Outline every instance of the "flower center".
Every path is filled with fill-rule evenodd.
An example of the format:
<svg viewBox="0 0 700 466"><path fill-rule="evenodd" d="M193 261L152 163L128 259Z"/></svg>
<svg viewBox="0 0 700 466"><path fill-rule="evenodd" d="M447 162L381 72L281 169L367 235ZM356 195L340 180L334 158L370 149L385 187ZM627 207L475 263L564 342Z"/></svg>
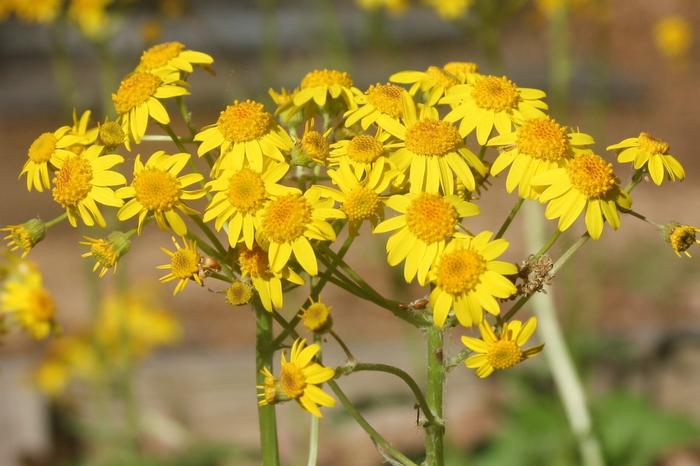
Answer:
<svg viewBox="0 0 700 466"><path fill-rule="evenodd" d="M307 73L301 82L301 88L304 89L316 87L337 85L348 88L353 87L353 81L348 73L335 70L323 69L325 70L315 70Z"/></svg>
<svg viewBox="0 0 700 466"><path fill-rule="evenodd" d="M370 86L367 92L367 98L370 104L374 106L379 112L383 113L395 118L401 117L403 113L402 94L403 89L401 87L391 84L379 84Z"/></svg>
<svg viewBox="0 0 700 466"><path fill-rule="evenodd" d="M442 156L456 149L461 142L461 138L457 129L451 124L447 122L438 120L424 120L417 122L408 129L406 133L406 147L411 151L416 154L424 156Z"/></svg>
<svg viewBox="0 0 700 466"><path fill-rule="evenodd" d="M120 83L117 93L112 95L112 97L116 110L119 114L123 114L127 113L134 108L144 103L155 93L157 89L162 83L161 79L149 73L143 72L135 72Z"/></svg>
<svg viewBox="0 0 700 466"><path fill-rule="evenodd" d="M470 74L478 73L479 68L477 64L472 62L449 62L443 66L443 69L452 75L460 77L464 77Z"/></svg>
<svg viewBox="0 0 700 466"><path fill-rule="evenodd" d="M268 254L262 249L256 245L253 249L248 249L244 247L240 248L238 260L242 273L251 277L266 280L272 277L269 269Z"/></svg>
<svg viewBox="0 0 700 466"><path fill-rule="evenodd" d="M283 196L271 201L267 206L263 215L261 225L264 232L270 240L279 243L290 242L303 235L307 225L311 220L311 208L306 199L299 195L295 194L292 194Z"/></svg>
<svg viewBox="0 0 700 466"><path fill-rule="evenodd" d="M512 81L505 77L488 76L484 76L476 82L472 90L472 96L477 106L483 109L492 110L496 112L511 110L515 109L519 99L519 95L517 87Z"/></svg>
<svg viewBox="0 0 700 466"><path fill-rule="evenodd" d="M329 144L326 138L320 133L314 130L306 131L301 141L301 146L304 153L312 159L323 161L327 158L329 151Z"/></svg>
<svg viewBox="0 0 700 466"><path fill-rule="evenodd" d="M689 226L677 226L670 235L671 246L675 252L680 253L687 251L692 246L696 243L696 228Z"/></svg>
<svg viewBox="0 0 700 466"><path fill-rule="evenodd" d="M413 234L419 239L428 244L442 240L451 235L454 231L455 226L457 222L457 213L454 207L447 200L436 194L428 193L422 193L412 201L407 209L405 216L408 229Z"/></svg>
<svg viewBox="0 0 700 466"><path fill-rule="evenodd" d="M272 117L269 113L265 111L263 104L250 100L242 102L236 102L232 105L228 106L220 115L217 124L218 128L221 132L226 140L237 143L249 141L259 138L268 133L273 121Z"/></svg>
<svg viewBox="0 0 700 466"><path fill-rule="evenodd" d="M556 162L568 156L570 152L570 148L565 128L549 117L542 117L524 121L522 126L518 129L516 143L520 152L537 159L553 162Z"/></svg>
<svg viewBox="0 0 700 466"><path fill-rule="evenodd" d="M141 71L149 71L164 66L172 59L178 56L186 46L179 42L166 42L168 43L159 44L151 47L142 54L139 65L137 69Z"/></svg>
<svg viewBox="0 0 700 466"><path fill-rule="evenodd" d="M306 386L306 381L301 369L295 364L291 362L283 362L281 365L280 384L281 388L288 397L296 399L303 395L304 389Z"/></svg>
<svg viewBox="0 0 700 466"><path fill-rule="evenodd" d="M264 203L266 193L264 183L259 174L247 168L243 168L229 178L228 194L228 198L231 205L235 208L244 213L251 213L260 209Z"/></svg>
<svg viewBox="0 0 700 466"><path fill-rule="evenodd" d="M486 262L480 254L470 249L457 249L444 255L441 260L437 268L437 285L450 294L454 295L458 295L472 291L480 282L481 276L486 270Z"/></svg>
<svg viewBox="0 0 700 466"><path fill-rule="evenodd" d="M369 135L359 135L352 138L347 147L347 154L349 158L358 163L373 163L377 158L383 154L384 148L381 142L374 137Z"/></svg>
<svg viewBox="0 0 700 466"><path fill-rule="evenodd" d="M362 186L358 186L349 193L342 205L341 209L347 216L349 221L361 221L369 218L376 214L381 204L379 195L373 191Z"/></svg>
<svg viewBox="0 0 700 466"><path fill-rule="evenodd" d="M312 331L317 331L323 328L328 321L330 315L330 311L327 305L321 302L317 302L310 305L303 313L302 318L303 325Z"/></svg>
<svg viewBox="0 0 700 466"><path fill-rule="evenodd" d="M47 132L40 135L31 145L28 151L28 155L29 159L38 164L49 161L55 150L57 141L55 137L52 133Z"/></svg>
<svg viewBox="0 0 700 466"><path fill-rule="evenodd" d="M639 136L639 146L641 150L646 152L650 154L666 154L669 150L669 144L662 140L655 138L650 134L645 132L641 132Z"/></svg>
<svg viewBox="0 0 700 466"><path fill-rule="evenodd" d="M171 258L171 266L173 275L180 279L187 279L198 273L199 269L199 255L195 249L189 247L185 247L177 250Z"/></svg>
<svg viewBox="0 0 700 466"><path fill-rule="evenodd" d="M599 197L607 193L615 184L615 177L612 165L599 156L594 154L580 154L570 161L566 167L571 182L574 187L589 198Z"/></svg>
<svg viewBox="0 0 700 466"><path fill-rule="evenodd" d="M110 243L111 242L101 239L92 243L90 249L91 254L99 264L106 268L110 268L114 267L118 259L118 255Z"/></svg>
<svg viewBox="0 0 700 466"><path fill-rule="evenodd" d="M434 66L430 66L426 72L431 79L436 83L436 86L442 87L446 89L452 87L460 82L449 72L444 69Z"/></svg>
<svg viewBox="0 0 700 466"><path fill-rule="evenodd" d="M51 319L55 313L55 303L51 295L43 289L36 289L31 293L29 298L30 302L28 308L31 309L31 313L36 320L41 321L46 321Z"/></svg>
<svg viewBox="0 0 700 466"><path fill-rule="evenodd" d="M252 299L253 293L251 286L244 282L240 281L236 281L226 290L226 297L229 304L238 306L240 305L247 304Z"/></svg>
<svg viewBox="0 0 700 466"><path fill-rule="evenodd" d="M522 353L516 342L509 340L499 340L493 344L492 344L487 354L487 358L490 364L496 369L507 369L516 365L522 360Z"/></svg>
<svg viewBox="0 0 700 466"><path fill-rule="evenodd" d="M176 178L167 172L156 168L147 168L136 175L132 184L135 191L135 197L146 208L153 211L163 211L172 209L179 200L181 193L180 183Z"/></svg>
<svg viewBox="0 0 700 466"><path fill-rule="evenodd" d="M76 156L66 159L62 167L56 174L53 180L54 186L52 194L55 201L67 208L74 207L87 196L91 189L92 171L90 164L87 160Z"/></svg>

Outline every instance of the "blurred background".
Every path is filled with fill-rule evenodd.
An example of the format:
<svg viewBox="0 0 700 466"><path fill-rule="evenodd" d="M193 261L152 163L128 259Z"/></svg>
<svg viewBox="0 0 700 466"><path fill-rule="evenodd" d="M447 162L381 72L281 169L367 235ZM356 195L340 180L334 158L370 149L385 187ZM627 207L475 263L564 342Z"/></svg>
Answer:
<svg viewBox="0 0 700 466"><path fill-rule="evenodd" d="M39 134L70 123L73 110L93 109L93 122L103 121L110 94L148 46L173 39L214 56L216 74L195 73L189 103L196 128L211 123L233 99L256 98L274 108L267 88L294 88L308 70L327 67L348 70L361 90L400 70L421 70L453 61L475 61L484 73L505 74L521 86L547 90L554 113L563 123L594 135L601 154L607 146L645 130L671 143L672 152L686 167L687 181L656 186L646 181L634 191L636 209L657 222L700 224L700 171L696 138L700 129L699 47L700 5L696 0L413 0L104 1L0 0L0 165L0 225L20 223L35 215L48 220L60 212L46 193L28 192L17 178L30 144ZM78 241L83 234L62 224L30 253L55 303L62 336L36 341L14 330L3 337L0 352L0 465L138 465L201 466L259 464L254 358L254 315L246 309L230 307L221 295L190 286L176 298L156 279L170 235L150 227L135 243L116 274L97 281ZM590 244L557 276L553 293L571 351L587 391L594 424L607 464L618 466L700 466L700 267L696 259L677 258L656 229L633 218L624 218L622 230ZM446 400L449 464L529 466L581 464L576 447L544 357L482 381L460 366L449 375ZM329 286L322 298L333 307L335 326L360 360L396 364L421 380L425 358L421 335L383 311ZM358 373L340 383L379 432L409 455L422 458L422 435L408 390L390 377ZM338 407L327 411L322 422L319 465L374 466L383 462L367 435ZM423 290L404 286L399 271L385 265L384 239L366 237L349 252L349 263L387 294L405 303L423 297ZM305 464L308 426L306 413L290 402L278 408L282 464ZM482 202L482 215L474 221L481 228L496 229L515 199L505 193ZM136 336L126 348L114 344L113 314L126 311ZM520 217L508 234L512 245L505 260L520 262L525 255ZM136 458L114 459L121 432L135 430ZM292 292L282 313L290 319L306 296ZM109 350L96 361L84 342L97 338ZM330 365L343 363L342 353L329 343L323 359ZM165 147L163 143L143 143L138 150L147 152ZM579 223L562 244L571 243L584 227ZM455 333L447 346L455 354L461 346ZM628 167L620 167L620 177L629 178ZM551 251L556 258L565 245Z"/></svg>

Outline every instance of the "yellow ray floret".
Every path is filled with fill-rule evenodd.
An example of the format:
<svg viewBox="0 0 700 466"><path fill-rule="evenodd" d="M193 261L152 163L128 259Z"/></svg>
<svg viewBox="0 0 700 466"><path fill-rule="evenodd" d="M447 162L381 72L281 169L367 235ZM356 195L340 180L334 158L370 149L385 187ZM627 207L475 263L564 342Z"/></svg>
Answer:
<svg viewBox="0 0 700 466"><path fill-rule="evenodd" d="M635 169L639 170L646 167L653 181L657 185L661 185L664 179L665 173L671 181L682 180L685 178L685 171L683 167L676 158L669 154L669 144L662 140L656 138L645 132L641 132L639 136L625 139L618 143L607 147L607 150L614 150L618 152L618 162L623 163L633 163Z"/></svg>
<svg viewBox="0 0 700 466"><path fill-rule="evenodd" d="M505 239L490 240L493 235L491 231L484 231L473 237L465 234L457 233L440 255L431 270L429 277L431 282L435 285L430 295L430 302L433 308L434 324L439 327L443 326L450 309L454 308L455 314L461 325L468 327L482 323L484 310L495 316L500 314L500 306L497 300L511 297L517 290L513 283L505 276L517 274L518 269L513 263L494 260L508 248L508 243Z"/></svg>

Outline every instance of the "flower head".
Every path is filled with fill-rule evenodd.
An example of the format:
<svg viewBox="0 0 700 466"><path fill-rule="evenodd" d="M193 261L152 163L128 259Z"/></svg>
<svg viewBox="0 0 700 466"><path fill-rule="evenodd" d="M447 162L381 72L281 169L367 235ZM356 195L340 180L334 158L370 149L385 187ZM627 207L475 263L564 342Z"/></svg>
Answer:
<svg viewBox="0 0 700 466"><path fill-rule="evenodd" d="M278 384L277 380L273 375L268 368L264 367L261 371L263 377L262 384L255 387L259 390L258 397L259 398L258 404L262 406L275 404L278 400L278 390L277 386Z"/></svg>
<svg viewBox="0 0 700 466"><path fill-rule="evenodd" d="M638 137L627 138L619 143L607 147L607 150L614 150L618 151L618 162L623 163L633 163L636 170L646 167L653 181L657 185L661 185L664 179L665 173L671 181L682 180L685 178L685 172L683 167L677 159L669 154L669 144L662 140L655 138L650 134L642 131Z"/></svg>
<svg viewBox="0 0 700 466"><path fill-rule="evenodd" d="M300 276L289 267L285 266L277 271L273 271L268 258L270 253L257 244L250 249L242 245L238 247L238 263L242 276L251 280L263 306L267 310L280 309L283 305L282 279L294 284L301 285L305 282Z"/></svg>
<svg viewBox="0 0 700 466"><path fill-rule="evenodd" d="M693 43L693 34L692 27L686 18L679 16L666 16L658 21L654 27L654 37L657 48L667 57L673 59L681 59L687 57Z"/></svg>
<svg viewBox="0 0 700 466"><path fill-rule="evenodd" d="M355 94L357 90L350 75L346 72L332 69L317 69L306 74L300 83L299 90L294 93L293 100L294 112L310 107L314 103L320 108L333 104L342 106L344 110L355 107Z"/></svg>
<svg viewBox="0 0 700 466"><path fill-rule="evenodd" d="M97 238L85 237L85 241L79 243L89 247L89 251L82 254L82 257L95 257L95 262L93 268L93 272L99 271L98 275L101 279L111 267L115 273L116 271L119 259L129 251L131 243L129 234L118 231L114 231L105 238Z"/></svg>
<svg viewBox="0 0 700 466"><path fill-rule="evenodd" d="M226 302L233 306L240 306L249 303L254 296L253 287L244 281L236 280L226 289Z"/></svg>
<svg viewBox="0 0 700 466"><path fill-rule="evenodd" d="M356 135L348 139L341 139L332 145L330 155L328 161L328 165L332 167L344 164L348 164L359 177L371 171L372 167L376 164L384 165L389 159L389 155L392 149L398 147L401 143L390 142L390 134L380 130L375 135L365 134Z"/></svg>
<svg viewBox="0 0 700 466"><path fill-rule="evenodd" d="M312 160L317 163L325 165L329 155L330 150L329 137L333 130L332 126L322 133L315 129L315 120L312 118L306 122L303 135L296 143L296 148L300 153L301 157L297 156L295 157L301 161L305 161ZM293 155L293 161L296 161Z"/></svg>
<svg viewBox="0 0 700 466"><path fill-rule="evenodd" d="M481 339L463 336L462 343L469 349L476 353L465 360L465 367L476 369L476 374L481 378L487 377L496 370L508 369L541 352L544 346L543 344L527 349L522 349L536 329L537 321L535 317L531 317L526 323L516 320L505 323L499 330L498 335L494 332L494 328L485 319L479 326L481 335Z"/></svg>
<svg viewBox="0 0 700 466"><path fill-rule="evenodd" d="M46 225L39 218L33 218L22 224L16 225L10 225L0 229L0 231L5 231L9 234L3 239L7 240L9 249L13 251L20 249L22 250L22 258L26 257L34 246L44 239L46 231Z"/></svg>
<svg viewBox="0 0 700 466"><path fill-rule="evenodd" d="M26 174L26 185L29 192L33 188L41 192L45 188L50 188L51 184L49 174L49 170L56 170L66 158L75 155L69 148L79 140L71 134L71 127L67 126L63 126L55 131L43 133L38 137L34 141L29 148L27 155L28 158L23 167L19 177Z"/></svg>
<svg viewBox="0 0 700 466"><path fill-rule="evenodd" d="M400 120L403 116L403 96L407 91L403 88L391 83L379 84L370 86L365 93L355 95L356 99L357 107L352 108L345 113L345 126L349 128L359 122L362 129L367 130L373 123L385 131L397 136L402 135L402 130L400 124Z"/></svg>
<svg viewBox="0 0 700 466"><path fill-rule="evenodd" d="M319 299L318 301L311 300L311 302L307 308L302 310L300 315L301 315L302 324L311 331L317 333L323 333L329 331L332 326L331 307Z"/></svg>
<svg viewBox="0 0 700 466"><path fill-rule="evenodd" d="M173 236L172 241L175 247L175 252L161 246L161 250L170 257L170 263L158 266L157 269L170 270L168 274L160 278L160 283L166 283L174 280L178 281L173 291L173 296L184 289L189 281L193 280L201 286L204 286L200 274L200 255L195 242L182 238L183 245L182 247Z"/></svg>
<svg viewBox="0 0 700 466"><path fill-rule="evenodd" d="M182 73L182 72L193 73L193 65L203 66L212 64L214 60L210 55L200 52L191 50L187 50L185 44L176 41L174 42L168 42L155 45L144 51L141 56L139 64L136 68L136 71L152 73L158 75L168 75L173 72Z"/></svg>
<svg viewBox="0 0 700 466"><path fill-rule="evenodd" d="M682 252L688 257L692 257L688 251L689 248L696 244L700 244L700 240L696 237L700 229L687 225L682 225L673 221L672 223L665 225L663 230L664 234L664 238L671 246L676 255L680 257Z"/></svg>
<svg viewBox="0 0 700 466"><path fill-rule="evenodd" d="M52 294L44 287L42 275L33 263L23 260L16 265L0 289L0 312L7 315L35 339L42 339L48 336L55 327L55 317L56 305Z"/></svg>
<svg viewBox="0 0 700 466"><path fill-rule="evenodd" d="M420 90L425 96L425 101L428 106L433 106L453 87L461 83L459 78L444 68L434 66L430 66L424 71L403 71L395 73L388 78L391 82L403 84L412 84L408 92L414 97Z"/></svg>

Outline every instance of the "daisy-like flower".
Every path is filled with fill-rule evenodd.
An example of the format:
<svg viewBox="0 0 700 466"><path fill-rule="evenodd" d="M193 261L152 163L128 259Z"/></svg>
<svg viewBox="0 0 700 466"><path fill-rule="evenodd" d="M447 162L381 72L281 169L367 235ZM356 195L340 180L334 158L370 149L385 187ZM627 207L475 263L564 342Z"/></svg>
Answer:
<svg viewBox="0 0 700 466"><path fill-rule="evenodd" d="M461 83L459 78L443 68L431 66L424 71L401 71L390 76L389 81L402 84L412 84L408 92L412 95L416 95L419 90L425 94L425 100L427 105L432 106L436 105L440 99L444 96L448 90Z"/></svg>
<svg viewBox="0 0 700 466"><path fill-rule="evenodd" d="M424 3L433 8L437 15L447 21L454 21L462 17L467 13L473 2L473 0L424 0Z"/></svg>
<svg viewBox="0 0 700 466"><path fill-rule="evenodd" d="M425 285L429 270L444 250L446 243L455 233L460 218L477 215L480 207L455 195L442 196L434 193L408 193L410 194L390 196L385 205L402 214L382 222L373 230L374 234L398 230L387 240L388 264L394 267L405 260L404 279L409 283L417 276L419 283Z"/></svg>
<svg viewBox="0 0 700 466"><path fill-rule="evenodd" d="M229 105L220 115L216 123L205 127L195 136L193 140L201 142L197 150L199 157L220 146L221 155L217 160L214 166L214 173L229 168L240 170L246 160L252 169L260 172L263 168L264 156L280 162L285 160L283 153L287 152L291 149L292 141L287 132L275 122L274 118L265 110L263 104L250 100L242 102L235 101L233 105Z"/></svg>
<svg viewBox="0 0 700 466"><path fill-rule="evenodd" d="M256 389L260 392L256 395L259 398L258 403L259 406L263 406L275 404L278 400L277 385L277 380L267 367L263 367L260 372L262 375L262 385L256 385Z"/></svg>
<svg viewBox="0 0 700 466"><path fill-rule="evenodd" d="M549 219L559 218L558 229L562 231L569 229L585 208L585 222L590 236L594 239L599 239L602 233L605 220L614 230L620 227L619 207L629 210L632 201L628 194L620 189L611 164L598 155L591 153L581 153L572 158L565 166L542 173L532 179L532 185L545 188L539 197L540 202L548 203L544 215Z"/></svg>
<svg viewBox="0 0 700 466"><path fill-rule="evenodd" d="M68 126L63 126L55 131L43 133L31 144L27 153L28 159L25 163L19 176L26 175L26 180L27 188L30 192L33 188L41 192L45 188L50 188L49 165L57 168L65 158L74 155L69 148L78 141L70 133L72 128Z"/></svg>
<svg viewBox="0 0 700 466"><path fill-rule="evenodd" d="M348 164L341 163L340 167L336 170L328 170L328 175L332 181L340 190L329 188L327 190L331 197L340 204L340 209L345 215L348 220L352 233L356 234L363 221L369 221L374 228L380 219L384 217L384 198L382 194L386 191L396 174L395 172L390 171L388 163L384 162L375 163L365 178L358 177Z"/></svg>
<svg viewBox="0 0 700 466"><path fill-rule="evenodd" d="M183 245L181 246L173 236L172 241L175 247L175 252L161 246L161 250L170 257L170 263L168 264L157 266L158 269L171 271L167 274L159 279L161 283L167 283L174 280L178 281L173 291L173 295L183 291L189 281L193 280L201 286L204 286L199 273L200 255L195 242L182 237Z"/></svg>
<svg viewBox="0 0 700 466"><path fill-rule="evenodd" d="M534 356L542 351L544 343L527 349L522 349L536 329L537 321L535 317L531 317L524 325L521 321L514 320L504 324L500 329L499 336L494 332L494 328L485 320L481 322L480 327L481 339L466 336L462 336L462 343L469 349L476 353L465 360L465 367L476 369L477 377L486 378L496 370L508 369Z"/></svg>
<svg viewBox="0 0 700 466"><path fill-rule="evenodd" d="M77 227L77 218L80 217L85 225L92 226L96 224L104 228L106 224L97 204L101 204L113 207L121 207L123 202L115 193L112 187L125 184L126 180L123 175L109 169L125 161L122 156L115 154L100 155L102 151L102 146L93 145L84 150L79 156L74 154L63 159L59 159L57 164L58 170L53 179L52 195L54 200L66 209L69 221L73 227Z"/></svg>
<svg viewBox="0 0 700 466"><path fill-rule="evenodd" d="M473 237L462 233L456 233L454 238L448 244L430 271L429 278L435 285L430 295L430 302L433 308L434 324L439 327L443 326L450 309L454 307L456 317L462 326L468 327L481 323L484 309L493 315L500 315L500 306L496 298L502 299L510 297L517 291L515 285L504 276L517 274L518 270L514 264L495 260L508 248L508 243L505 239L490 240L493 235L491 231L484 231Z"/></svg>
<svg viewBox="0 0 700 466"><path fill-rule="evenodd" d="M300 84L299 90L294 93L293 100L293 104L296 109L301 109L311 102L313 102L320 107L326 106L329 96L332 101L341 102L345 109L351 108L355 107L354 94L357 90L354 86L353 80L347 72L329 69L313 70L305 75Z"/></svg>
<svg viewBox="0 0 700 466"><path fill-rule="evenodd" d="M667 58L674 59L682 59L687 58L693 44L693 31L691 23L683 16L675 15L670 15L662 18L654 25L654 39L656 46Z"/></svg>
<svg viewBox="0 0 700 466"><path fill-rule="evenodd" d="M473 170L483 176L487 171L486 167L476 155L467 148L457 128L449 122L440 119L436 109L432 107L423 107L419 116L412 98L405 99L405 130L401 138L403 144L392 155L391 160L397 168L408 173L411 192L437 192L441 189L445 194L453 194L455 184L454 176L470 191L475 191L476 185Z"/></svg>
<svg viewBox="0 0 700 466"><path fill-rule="evenodd" d="M23 21L29 23L38 23L45 24L52 23L60 13L62 5L62 0L37 0L33 1L13 1L14 10L18 18Z"/></svg>
<svg viewBox="0 0 700 466"><path fill-rule="evenodd" d="M697 233L700 232L700 229L689 225L684 225L674 222L664 226L664 238L671 246L676 255L679 257L684 254L688 257L692 257L688 251L689 248L696 244L700 244L700 241L697 237Z"/></svg>
<svg viewBox="0 0 700 466"><path fill-rule="evenodd" d="M531 178L549 170L562 167L576 153L580 153L586 150L586 146L594 144L593 138L587 134L578 132L567 132L567 129L548 116L526 120L512 132L495 136L488 141L487 145L499 147L501 151L491 167L491 175L496 176L507 167L511 166L506 180L506 191L511 192L518 186L518 196L529 199L535 199L539 193L531 186Z"/></svg>
<svg viewBox="0 0 700 466"><path fill-rule="evenodd" d="M316 256L309 240L334 241L336 236L334 230L327 220L345 218L345 214L340 210L333 208L333 199L321 197L322 190L311 188L302 194L297 193L280 196L267 202L264 208L257 214L261 233L270 242L268 251L270 267L273 272L278 272L284 268L293 253L297 261L309 275L317 275L318 269Z"/></svg>
<svg viewBox="0 0 700 466"><path fill-rule="evenodd" d="M389 160L390 152L402 144L389 142L390 134L379 130L376 135L362 134L357 135L349 139L343 139L333 144L328 161L328 166L337 166L343 164L349 164L358 177L362 177L364 174L369 172L375 164L383 164Z"/></svg>
<svg viewBox="0 0 700 466"><path fill-rule="evenodd" d="M316 301L310 298L311 302L307 308L302 310L300 314L302 324L311 331L317 333L324 333L331 329L332 325L331 307L319 299Z"/></svg>
<svg viewBox="0 0 700 466"><path fill-rule="evenodd" d="M445 120L452 122L461 121L459 128L460 133L464 138L476 129L478 144L485 145L495 127L499 134L510 134L514 120L535 118L544 116L543 110L548 108L546 103L540 100L546 96L542 90L527 88L520 88L512 81L504 76L478 75L471 82L455 86L450 89L440 103L449 104L453 107L452 111L446 115Z"/></svg>
<svg viewBox="0 0 700 466"><path fill-rule="evenodd" d="M671 181L682 180L686 177L684 169L677 159L669 154L669 144L662 140L656 138L645 132L641 132L639 136L625 139L618 143L607 147L607 150L614 150L618 151L618 162L623 163L628 163L633 162L634 168L638 170L646 166L647 169L653 181L657 185L661 185L664 179L664 173L666 173Z"/></svg>
<svg viewBox="0 0 700 466"><path fill-rule="evenodd" d="M233 306L239 306L244 305L250 302L254 295L253 287L244 281L239 280L235 280L227 289L225 293L227 303Z"/></svg>
<svg viewBox="0 0 700 466"><path fill-rule="evenodd" d="M190 190L183 189L204 179L200 173L192 173L178 176L190 159L190 153L178 153L170 156L163 151L156 151L144 165L138 155L135 160L133 181L130 186L120 188L116 194L122 199L129 199L119 211L117 216L120 221L124 221L138 215L138 233L140 233L148 214L152 213L157 223L161 229L171 228L177 235L184 236L187 232L187 228L178 211L188 215L198 215L197 211L187 206L183 201L198 199L205 195L205 191L200 189Z"/></svg>
<svg viewBox="0 0 700 466"><path fill-rule="evenodd" d="M77 110L73 109L73 124L66 136L67 141L73 140L72 145L67 149L77 154L81 153L86 147L95 143L98 135L98 127L88 128L89 126L91 115L91 111L89 110L84 111L78 119Z"/></svg>
<svg viewBox="0 0 700 466"><path fill-rule="evenodd" d="M202 52L187 50L185 44L175 41L154 45L142 53L139 63L135 71L152 73L158 75L168 75L173 72L182 73L182 72L191 73L194 71L193 65L203 66L212 64L214 60L211 56Z"/></svg>
<svg viewBox="0 0 700 466"><path fill-rule="evenodd" d="M95 38L104 33L107 28L108 15L106 9L114 0L71 0L67 12L69 18L76 23L82 32L89 37Z"/></svg>
<svg viewBox="0 0 700 466"><path fill-rule="evenodd" d="M471 62L452 61L445 64L443 67L444 70L450 73L458 79L460 83L464 83L473 77L478 74L479 70L478 64Z"/></svg>
<svg viewBox="0 0 700 466"><path fill-rule="evenodd" d="M330 152L329 136L333 131L332 127L321 133L315 129L315 119L313 118L305 123L304 133L301 139L296 142L296 146L306 158L310 159L320 164L325 165Z"/></svg>
<svg viewBox="0 0 700 466"><path fill-rule="evenodd" d="M157 122L163 124L170 124L170 118L165 108L159 99L165 99L189 94L188 90L178 84L179 74L175 72L168 74L155 75L147 72L135 71L122 80L116 93L111 95L116 111L119 115L118 120L128 138L139 144L147 130L149 118L153 118Z"/></svg>
<svg viewBox="0 0 700 466"><path fill-rule="evenodd" d="M21 249L22 251L21 257L23 258L27 256L34 246L44 239L46 231L46 225L39 218L33 218L22 224L16 225L10 225L0 229L0 231L5 231L9 234L4 238L7 241L10 251Z"/></svg>
<svg viewBox="0 0 700 466"><path fill-rule="evenodd" d="M215 218L215 227L218 232L226 224L230 246L235 247L242 238L249 249L253 247L256 231L260 228L255 217L266 202L276 196L299 193L297 189L285 186L278 183L288 172L289 166L285 163L271 162L263 172L259 172L247 167L238 170L230 169L222 171L217 178L208 183L208 187L214 194L202 220L208 222Z"/></svg>
<svg viewBox="0 0 700 466"><path fill-rule="evenodd" d="M320 350L320 346L315 343L307 346L304 339L299 338L293 343L289 359L286 358L286 352L282 352L280 367L279 386L286 397L296 400L305 410L317 417L323 417L318 405L325 407L333 407L336 400L322 390L319 385L333 378L335 374L334 370L312 361Z"/></svg>
<svg viewBox="0 0 700 466"><path fill-rule="evenodd" d="M98 238L84 237L85 240L80 242L80 244L89 247L89 251L81 255L81 257L95 257L95 263L93 267L93 272L99 271L98 275L101 279L111 267L115 273L116 272L118 261L123 256L129 251L131 245L130 234L118 231L114 231L105 238Z"/></svg>
<svg viewBox="0 0 700 466"><path fill-rule="evenodd" d="M345 113L345 126L350 127L359 122L362 129L367 130L372 124L376 124L380 128L394 135L400 136L404 133L400 121L403 116L403 94L408 92L401 87L388 83L385 84L378 84L370 86L365 93L357 94L356 99L357 107L349 110Z"/></svg>
<svg viewBox="0 0 700 466"><path fill-rule="evenodd" d="M282 279L301 286L305 282L298 274L288 267L284 266L277 272L272 271L268 259L268 252L256 243L251 250L241 245L238 250L238 261L242 276L251 278L254 287L258 294L265 309L269 311L282 308L283 304Z"/></svg>
<svg viewBox="0 0 700 466"><path fill-rule="evenodd" d="M32 263L24 261L19 263L8 279L4 283L3 287L0 291L0 312L10 315L13 320L36 339L46 338L55 326L54 319L56 307L55 302L51 294L44 288L42 275Z"/></svg>

